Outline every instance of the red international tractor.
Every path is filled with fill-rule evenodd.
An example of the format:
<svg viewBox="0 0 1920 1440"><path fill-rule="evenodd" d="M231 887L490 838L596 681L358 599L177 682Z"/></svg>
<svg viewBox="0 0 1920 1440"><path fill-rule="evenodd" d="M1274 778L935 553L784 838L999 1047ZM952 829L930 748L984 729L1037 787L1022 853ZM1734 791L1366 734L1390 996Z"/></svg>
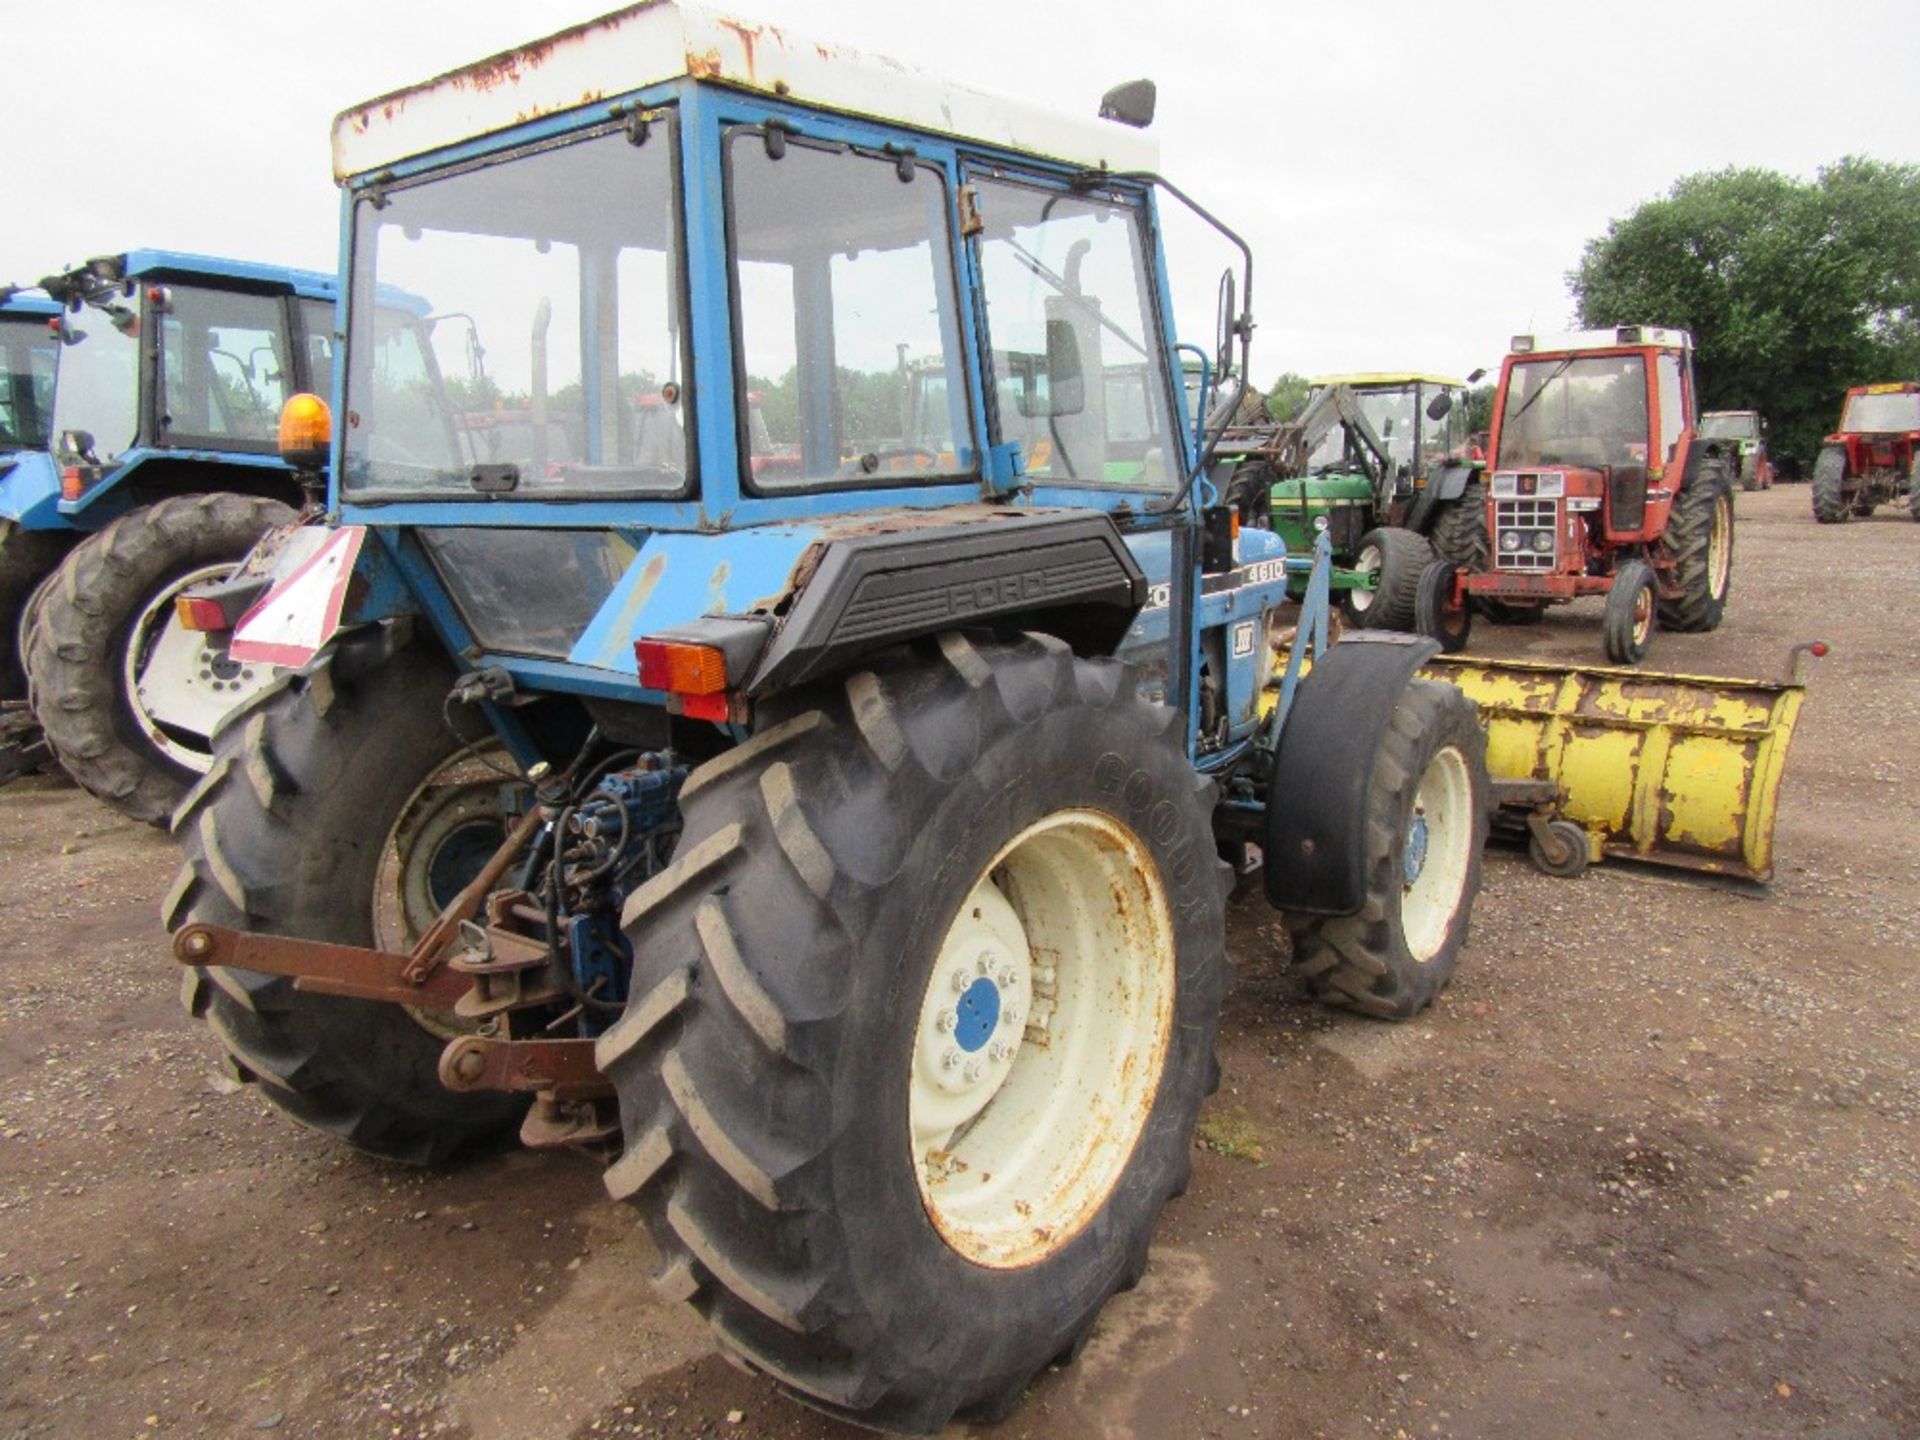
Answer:
<svg viewBox="0 0 1920 1440"><path fill-rule="evenodd" d="M1536 620L1547 606L1591 595L1606 595L1604 632L1607 654L1616 664L1636 664L1645 653L1655 626L1684 631L1712 631L1722 619L1732 570L1734 446L1697 435L1691 338L1685 331L1643 325L1547 337L1517 336L1503 365L1493 413L1488 470L1471 474L1433 530L1437 559L1421 577L1417 625L1451 652L1464 647L1475 611L1506 624Z"/></svg>
<svg viewBox="0 0 1920 1440"><path fill-rule="evenodd" d="M1826 438L1814 466L1811 485L1813 513L1819 523L1842 523L1854 516L1869 516L1879 504L1905 499L1912 518L1920 522L1920 400L1920 382L1896 382L1850 388L1838 431Z"/></svg>

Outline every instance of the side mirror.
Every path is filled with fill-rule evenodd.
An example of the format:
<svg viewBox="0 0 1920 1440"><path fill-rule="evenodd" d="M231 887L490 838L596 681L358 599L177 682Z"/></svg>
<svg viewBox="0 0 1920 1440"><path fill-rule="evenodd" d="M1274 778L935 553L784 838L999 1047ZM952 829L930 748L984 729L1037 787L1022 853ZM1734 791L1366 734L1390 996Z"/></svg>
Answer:
<svg viewBox="0 0 1920 1440"><path fill-rule="evenodd" d="M1155 83L1149 79L1140 79L1115 86L1103 96L1099 111L1100 118L1116 121L1142 130L1151 124L1155 113L1157 94Z"/></svg>
<svg viewBox="0 0 1920 1440"><path fill-rule="evenodd" d="M1063 416L1081 413L1086 405L1085 382L1078 338L1073 325L1064 319L1049 319L1046 325L1047 353L1047 404L1045 413L1050 416Z"/></svg>
<svg viewBox="0 0 1920 1440"><path fill-rule="evenodd" d="M1466 378L1466 383L1470 385L1476 384L1485 377L1487 372L1484 368L1476 367Z"/></svg>
<svg viewBox="0 0 1920 1440"><path fill-rule="evenodd" d="M1450 412L1454 404L1452 393L1441 389L1427 406L1425 412L1427 419L1437 422L1445 418Z"/></svg>
<svg viewBox="0 0 1920 1440"><path fill-rule="evenodd" d="M1215 385L1223 384L1233 374L1233 342L1235 335L1237 316L1236 278L1233 269L1224 270L1219 283L1216 322Z"/></svg>
<svg viewBox="0 0 1920 1440"><path fill-rule="evenodd" d="M59 448L63 455L71 456L87 464L98 464L95 453L96 437L88 430L75 428L61 432Z"/></svg>

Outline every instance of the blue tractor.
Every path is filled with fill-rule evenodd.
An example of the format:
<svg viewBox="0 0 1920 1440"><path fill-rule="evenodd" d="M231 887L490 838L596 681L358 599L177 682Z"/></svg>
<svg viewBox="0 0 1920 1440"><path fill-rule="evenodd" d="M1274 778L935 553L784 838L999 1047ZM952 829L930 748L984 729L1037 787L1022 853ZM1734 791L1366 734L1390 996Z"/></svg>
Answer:
<svg viewBox="0 0 1920 1440"><path fill-rule="evenodd" d="M334 130L348 292L327 521L278 535L229 583L186 597L214 620L245 611L230 648L288 667L219 730L212 767L174 816L186 863L165 907L189 1005L272 1104L367 1151L427 1163L516 1127L527 1145L599 1147L610 1193L639 1207L662 1253L657 1289L705 1317L719 1346L804 1402L874 1427L916 1432L1008 1412L1036 1372L1083 1341L1107 1297L1141 1278L1157 1214L1185 1185L1228 975L1224 929L1235 858L1288 920L1292 958L1326 999L1373 1016L1411 1016L1444 986L1464 940L1487 819L1482 730L1459 691L1412 677L1432 642L1385 633L1325 646L1326 565L1237 520L1182 387L1160 235L1153 143L1126 123L1066 119L789 34L655 2L346 112ZM1245 374L1250 270L1226 281L1207 376ZM1139 81L1109 94L1106 111L1143 123L1152 89ZM1277 618L1303 629L1282 677L1269 638ZM1304 608L1287 603L1289 567L1319 565ZM375 303L387 289L424 298L424 313Z"/></svg>
<svg viewBox="0 0 1920 1440"><path fill-rule="evenodd" d="M218 640L177 624L173 599L186 588L225 575L269 528L292 520L304 502L300 479L276 449L279 412L287 397L331 384L335 282L330 275L151 249L95 258L40 283L54 310L36 323L58 349L59 384L35 442L0 480L0 636L6 637L5 698L17 703L31 684L32 717L16 709L9 738L15 762L34 751L33 719L64 768L86 789L135 818L159 824L211 761L211 733L224 713L268 684L272 668L234 664Z"/></svg>
<svg viewBox="0 0 1920 1440"><path fill-rule="evenodd" d="M9 285L0 288L0 497L19 485L28 489L58 487L49 452L51 419L61 346L56 331L63 308L43 292ZM39 768L33 755L38 732L28 711L21 625L17 622L33 592L64 556L67 546L64 534L25 530L10 516L0 521L0 781Z"/></svg>

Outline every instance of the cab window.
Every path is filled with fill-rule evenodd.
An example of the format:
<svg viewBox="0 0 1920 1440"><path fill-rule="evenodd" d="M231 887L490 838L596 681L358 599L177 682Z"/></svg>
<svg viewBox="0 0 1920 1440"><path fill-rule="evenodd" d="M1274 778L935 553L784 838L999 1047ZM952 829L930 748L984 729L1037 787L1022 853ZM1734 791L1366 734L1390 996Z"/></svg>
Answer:
<svg viewBox="0 0 1920 1440"><path fill-rule="evenodd" d="M216 442L245 448L270 448L275 441L280 407L292 387L285 303L280 297L239 293L178 285L171 287L162 322L163 394L163 433L168 443Z"/></svg>
<svg viewBox="0 0 1920 1440"><path fill-rule="evenodd" d="M942 172L907 155L871 153L754 128L732 131L727 145L729 221L742 410L740 428L749 463L748 486L761 491L898 482L976 474L978 462L967 410L949 218L949 192Z"/></svg>
<svg viewBox="0 0 1920 1440"><path fill-rule="evenodd" d="M977 208L983 224L979 245L999 441L1021 443L1028 475L1045 482L1170 489L1181 466L1169 418L1171 390L1138 209L1104 194L1073 194L1002 180L977 181Z"/></svg>

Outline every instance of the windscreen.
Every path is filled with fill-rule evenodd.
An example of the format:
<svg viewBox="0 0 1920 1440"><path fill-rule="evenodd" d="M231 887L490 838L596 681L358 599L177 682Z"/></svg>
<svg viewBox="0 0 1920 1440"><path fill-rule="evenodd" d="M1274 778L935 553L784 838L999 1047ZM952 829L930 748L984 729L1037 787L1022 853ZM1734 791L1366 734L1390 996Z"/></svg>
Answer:
<svg viewBox="0 0 1920 1440"><path fill-rule="evenodd" d="M1707 414L1701 420L1698 432L1703 439L1729 439L1742 440L1758 438L1757 422L1753 416L1739 413Z"/></svg>
<svg viewBox="0 0 1920 1440"><path fill-rule="evenodd" d="M1920 392L1890 392L1878 394L1851 395L1847 403L1841 429L1846 432L1867 433L1894 433L1920 430Z"/></svg>
<svg viewBox="0 0 1920 1440"><path fill-rule="evenodd" d="M1527 360L1514 363L1508 378L1496 466L1558 465L1595 468L1648 464L1648 412L1644 361L1640 355L1598 355Z"/></svg>
<svg viewBox="0 0 1920 1440"><path fill-rule="evenodd" d="M342 484L351 497L471 498L477 491L549 497L682 492L693 469L687 440L682 295L670 126L655 123L638 146L624 130L528 149L360 198L356 205Z"/></svg>
<svg viewBox="0 0 1920 1440"><path fill-rule="evenodd" d="M1403 388L1357 391L1356 396L1359 409L1383 444L1395 469L1412 462L1414 455L1416 420L1418 412L1418 386L1409 385ZM1309 458L1309 472L1318 472L1339 469L1346 464L1346 436L1344 427L1336 424L1319 442Z"/></svg>
<svg viewBox="0 0 1920 1440"><path fill-rule="evenodd" d="M43 315L0 315L0 453L26 449L46 449L49 443L59 343Z"/></svg>
<svg viewBox="0 0 1920 1440"><path fill-rule="evenodd" d="M116 300L109 310L86 304L61 316L61 350L52 426L54 448L63 460L108 462L137 445L139 428L140 318L127 302Z"/></svg>

